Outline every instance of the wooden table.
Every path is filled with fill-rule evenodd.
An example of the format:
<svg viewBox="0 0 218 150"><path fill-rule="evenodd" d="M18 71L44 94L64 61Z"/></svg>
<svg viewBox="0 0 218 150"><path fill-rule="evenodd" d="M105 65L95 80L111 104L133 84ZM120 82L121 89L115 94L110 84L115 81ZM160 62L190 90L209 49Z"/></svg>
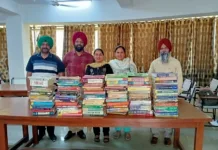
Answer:
<svg viewBox="0 0 218 150"><path fill-rule="evenodd" d="M1 97L12 96L18 97L20 96L27 97L28 95L27 89L26 85L22 85L16 84L13 85L12 83L12 85L8 84L1 84L0 87L0 95Z"/></svg>
<svg viewBox="0 0 218 150"><path fill-rule="evenodd" d="M0 87L0 97L27 97L28 95L27 89L26 85L18 84L11 84L13 85L7 84L1 84ZM11 150L16 149L21 145L29 140L28 126L24 125L22 126L23 134L23 138L17 142L14 146L14 147L11 148Z"/></svg>
<svg viewBox="0 0 218 150"><path fill-rule="evenodd" d="M127 116L113 115L109 115L105 117L74 117L68 118L70 117L44 116L45 117L39 116L36 117L31 115L29 108L29 103L28 98L0 98L0 134L1 132L0 141L0 150L8 150L7 128L7 124L12 124L31 125L38 126L36 125L47 126L84 126L91 127L95 126L104 127L126 126L137 127L167 128L174 128L174 139L173 144L175 148L184 149L180 142L180 128L195 128L195 135L194 150L202 150L203 145L204 129L204 123L211 121L211 118L195 108L190 104L183 100L179 100L179 118L158 118L152 117L148 118L140 117Z"/></svg>

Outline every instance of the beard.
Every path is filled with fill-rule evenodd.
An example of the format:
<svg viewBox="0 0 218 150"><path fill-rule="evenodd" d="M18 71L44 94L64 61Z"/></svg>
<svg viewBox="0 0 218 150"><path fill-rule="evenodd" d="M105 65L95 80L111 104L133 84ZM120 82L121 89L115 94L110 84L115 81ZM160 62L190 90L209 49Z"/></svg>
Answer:
<svg viewBox="0 0 218 150"><path fill-rule="evenodd" d="M169 52L163 52L161 53L160 54L160 55L162 63L168 63L169 57Z"/></svg>
<svg viewBox="0 0 218 150"><path fill-rule="evenodd" d="M75 45L74 47L77 52L80 52L84 50L84 46L80 45Z"/></svg>
<svg viewBox="0 0 218 150"><path fill-rule="evenodd" d="M45 53L45 54L49 53L50 50L47 48L42 48L41 51L41 53Z"/></svg>

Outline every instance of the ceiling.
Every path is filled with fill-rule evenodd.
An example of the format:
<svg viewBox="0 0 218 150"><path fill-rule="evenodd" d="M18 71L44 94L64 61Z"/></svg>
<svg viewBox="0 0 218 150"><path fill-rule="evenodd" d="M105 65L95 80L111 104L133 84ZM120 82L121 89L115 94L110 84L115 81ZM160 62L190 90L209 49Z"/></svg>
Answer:
<svg viewBox="0 0 218 150"><path fill-rule="evenodd" d="M16 2L20 4L47 4L52 3L50 2L54 0L13 0ZM69 0L69 1L70 1L71 0ZM72 0L72 1L73 1L74 0ZM100 0L98 0L98 1L99 1Z"/></svg>
<svg viewBox="0 0 218 150"><path fill-rule="evenodd" d="M22 4L48 4L53 0L13 0L16 2Z"/></svg>

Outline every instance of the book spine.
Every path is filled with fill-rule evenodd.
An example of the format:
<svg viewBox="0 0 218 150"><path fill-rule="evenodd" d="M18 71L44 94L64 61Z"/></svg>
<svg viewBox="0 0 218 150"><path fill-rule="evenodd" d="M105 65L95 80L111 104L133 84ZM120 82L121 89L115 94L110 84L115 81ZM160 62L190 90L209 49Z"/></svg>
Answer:
<svg viewBox="0 0 218 150"><path fill-rule="evenodd" d="M94 83L103 83L103 79L88 79L88 83L91 83L89 84Z"/></svg>
<svg viewBox="0 0 218 150"><path fill-rule="evenodd" d="M35 116L47 115L51 115L49 116L54 115L55 115L56 112L32 112L32 115Z"/></svg>
<svg viewBox="0 0 218 150"><path fill-rule="evenodd" d="M87 105L89 106L85 105L84 104L83 108L93 109L91 108L96 109L103 108L103 106L98 105L100 106L96 105Z"/></svg>
<svg viewBox="0 0 218 150"><path fill-rule="evenodd" d="M83 108L83 112L96 111L103 111L103 108Z"/></svg>
<svg viewBox="0 0 218 150"><path fill-rule="evenodd" d="M58 106L77 106L78 104L79 103L69 102L55 102L55 105Z"/></svg>
<svg viewBox="0 0 218 150"><path fill-rule="evenodd" d="M178 106L178 103L156 103L153 105L158 107L161 106L165 107L168 106Z"/></svg>
<svg viewBox="0 0 218 150"><path fill-rule="evenodd" d="M104 112L102 111L86 111L84 112L83 110L83 115L104 115Z"/></svg>
<svg viewBox="0 0 218 150"><path fill-rule="evenodd" d="M106 80L108 81L111 82L109 81L113 82L124 81L128 81L128 78L111 78Z"/></svg>
<svg viewBox="0 0 218 150"><path fill-rule="evenodd" d="M127 102L129 100L125 99L107 99L106 102Z"/></svg>
<svg viewBox="0 0 218 150"><path fill-rule="evenodd" d="M128 81L137 82L148 82L150 80L147 78L128 78Z"/></svg>

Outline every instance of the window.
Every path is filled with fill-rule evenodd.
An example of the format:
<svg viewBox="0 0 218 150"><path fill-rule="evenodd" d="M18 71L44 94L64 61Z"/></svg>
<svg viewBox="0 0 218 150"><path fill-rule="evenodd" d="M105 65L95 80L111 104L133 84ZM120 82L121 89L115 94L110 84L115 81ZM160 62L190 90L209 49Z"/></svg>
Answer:
<svg viewBox="0 0 218 150"><path fill-rule="evenodd" d="M62 61L63 53L63 44L64 32L64 28L62 27L57 27L56 34L56 54ZM39 35L40 31L40 27L32 27L32 41L33 45L32 43L33 54L34 54L37 46L37 39Z"/></svg>
<svg viewBox="0 0 218 150"><path fill-rule="evenodd" d="M63 46L64 40L63 42L64 36L64 30L62 27L61 29L57 29L56 34L56 54L62 61L63 55Z"/></svg>

